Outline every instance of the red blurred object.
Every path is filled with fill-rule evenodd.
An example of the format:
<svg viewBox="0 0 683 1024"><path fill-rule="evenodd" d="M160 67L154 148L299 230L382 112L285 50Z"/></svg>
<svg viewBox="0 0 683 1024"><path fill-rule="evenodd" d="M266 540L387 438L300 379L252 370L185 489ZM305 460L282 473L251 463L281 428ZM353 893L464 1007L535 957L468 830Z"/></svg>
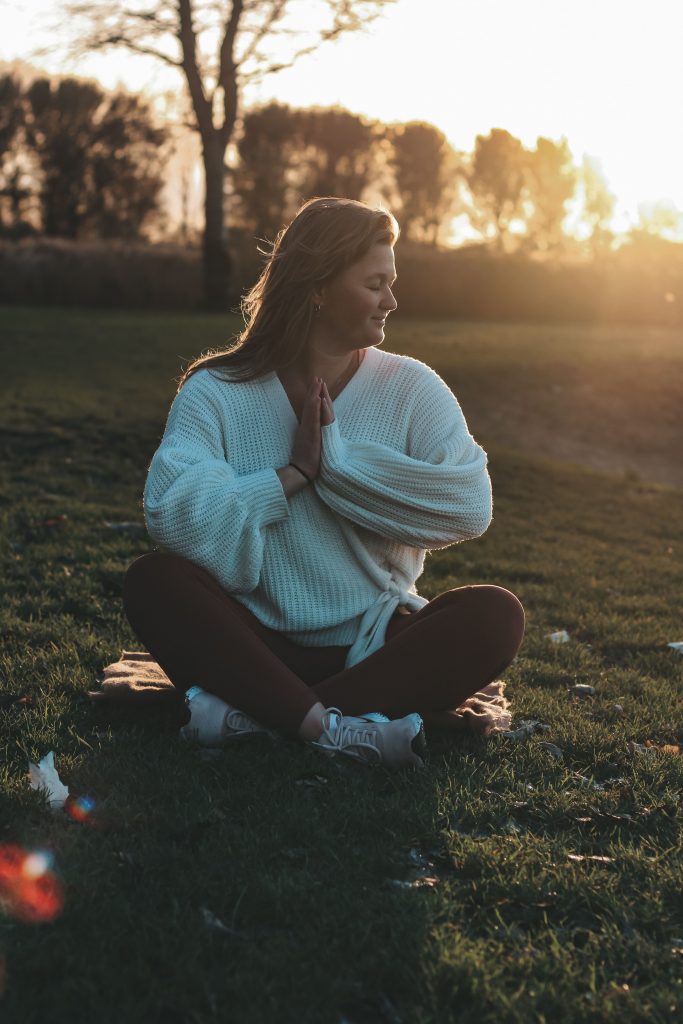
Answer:
<svg viewBox="0 0 683 1024"><path fill-rule="evenodd" d="M52 921L61 911L64 903L62 885L49 869L49 861L45 854L25 850L15 844L0 844L0 908L16 919L29 923L42 923Z"/></svg>

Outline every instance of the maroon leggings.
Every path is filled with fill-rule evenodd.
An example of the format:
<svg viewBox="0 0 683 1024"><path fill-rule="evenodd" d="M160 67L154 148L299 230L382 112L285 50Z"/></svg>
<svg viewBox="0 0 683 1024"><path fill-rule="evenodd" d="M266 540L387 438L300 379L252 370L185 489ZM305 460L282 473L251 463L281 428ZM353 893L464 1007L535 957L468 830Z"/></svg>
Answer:
<svg viewBox="0 0 683 1024"><path fill-rule="evenodd" d="M388 626L385 645L351 668L344 668L348 646L304 647L263 625L249 610L228 594L209 572L183 557L161 551L141 556L131 564L124 578L123 599L126 615L136 635L180 691L198 685L287 737L296 737L303 718L315 703L339 708L346 716L376 711L395 719L409 713L455 709L468 697L498 677L513 660L522 642L525 620L523 606L510 591L494 585L467 586L446 591L412 614L395 613Z"/></svg>

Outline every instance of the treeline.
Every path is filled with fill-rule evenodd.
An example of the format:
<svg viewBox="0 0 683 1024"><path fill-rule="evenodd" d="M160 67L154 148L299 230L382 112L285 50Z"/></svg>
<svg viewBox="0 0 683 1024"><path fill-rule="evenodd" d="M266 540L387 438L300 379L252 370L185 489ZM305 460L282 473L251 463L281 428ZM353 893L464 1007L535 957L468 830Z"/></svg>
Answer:
<svg viewBox="0 0 683 1024"><path fill-rule="evenodd" d="M477 138L473 154L454 151L441 131L427 122L388 124L363 118L343 109L296 109L272 103L244 114L228 176L228 225L270 240L304 200L318 194L382 200L396 213L406 239L429 244L448 243L451 222L457 216L464 217L499 253L526 252L559 253L576 246L564 230L568 202L580 197L586 253L599 254L609 248L613 237L608 226L615 202L595 167L575 168L567 143L540 138L532 150L501 128ZM97 84L76 79L38 79L25 86L10 74L0 78L0 233L16 238L32 233L75 239L141 238L152 224L158 237L163 231L160 199L166 164L172 150L170 132L156 124L149 106L138 96L125 93L106 94Z"/></svg>
<svg viewBox="0 0 683 1024"><path fill-rule="evenodd" d="M160 217L160 195L164 182L163 171L170 150L167 130L155 124L151 110L141 97L123 92L107 93L94 83L68 77L55 82L40 77L24 87L13 75L0 76L0 231L5 237L19 238L34 234L73 239L136 239L144 237L145 227L152 219Z"/></svg>
<svg viewBox="0 0 683 1024"><path fill-rule="evenodd" d="M526 149L519 140L503 129L493 129L487 136L477 136L474 153L456 152L441 131L427 122L389 124L368 120L341 109L296 109L273 103L245 114L237 147L239 159L231 175L235 200L232 219L241 226L269 239L292 215L301 201L313 195L334 194L358 199L380 197L395 212L407 239L430 244L446 243L453 218L463 216L499 253L522 252L560 253L579 245L563 231L570 200L578 200L585 239L582 247L587 253L600 254L610 247L614 236L608 227L615 202L597 168L588 163L577 169L567 144L539 137L534 149Z"/></svg>
<svg viewBox="0 0 683 1024"><path fill-rule="evenodd" d="M681 226L677 210L654 207L617 247L609 225L615 202L599 172L587 162L576 168L566 143L539 138L531 150L501 128L476 138L473 153L456 152L438 129L429 123L382 124L339 109L296 109L274 103L244 113L228 170L226 192L231 261L230 300L234 305L258 274L262 261L255 240L269 241L309 196L331 194L384 202L397 216L402 229L398 296L402 310L416 315L467 318L598 320L677 325L683 323L683 245L673 240ZM38 79L24 85L9 75L0 78L0 302L195 308L203 305L200 253L186 246L146 245L150 237L170 238L161 195L174 142L171 130L158 125L151 109L138 95L105 92L95 84L75 79ZM446 250L450 226L460 216L481 233L482 240ZM565 223L569 206L580 236L568 234Z"/></svg>

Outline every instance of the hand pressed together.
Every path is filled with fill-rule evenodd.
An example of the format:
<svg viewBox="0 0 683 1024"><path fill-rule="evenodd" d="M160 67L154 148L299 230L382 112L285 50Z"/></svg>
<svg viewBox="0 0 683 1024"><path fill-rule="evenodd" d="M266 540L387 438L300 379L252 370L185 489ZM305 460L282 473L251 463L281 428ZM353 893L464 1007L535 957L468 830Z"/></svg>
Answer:
<svg viewBox="0 0 683 1024"><path fill-rule="evenodd" d="M313 479L318 477L321 453L321 427L332 423L335 419L333 405L326 385L322 378L314 378L307 393L300 424L295 436L291 459Z"/></svg>

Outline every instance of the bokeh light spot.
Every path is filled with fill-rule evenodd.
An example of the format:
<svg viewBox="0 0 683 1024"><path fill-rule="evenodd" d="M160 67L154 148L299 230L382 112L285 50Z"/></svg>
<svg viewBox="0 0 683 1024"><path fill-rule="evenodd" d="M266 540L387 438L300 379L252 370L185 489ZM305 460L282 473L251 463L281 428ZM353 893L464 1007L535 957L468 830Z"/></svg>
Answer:
<svg viewBox="0 0 683 1024"><path fill-rule="evenodd" d="M43 923L51 921L62 911L64 900L62 885L50 869L54 858L48 850L26 850L15 844L0 844L0 910L17 920L29 923Z"/></svg>
<svg viewBox="0 0 683 1024"><path fill-rule="evenodd" d="M95 800L88 796L81 796L77 798L68 798L65 804L65 809L71 818L76 821L83 823L90 819L95 806Z"/></svg>

